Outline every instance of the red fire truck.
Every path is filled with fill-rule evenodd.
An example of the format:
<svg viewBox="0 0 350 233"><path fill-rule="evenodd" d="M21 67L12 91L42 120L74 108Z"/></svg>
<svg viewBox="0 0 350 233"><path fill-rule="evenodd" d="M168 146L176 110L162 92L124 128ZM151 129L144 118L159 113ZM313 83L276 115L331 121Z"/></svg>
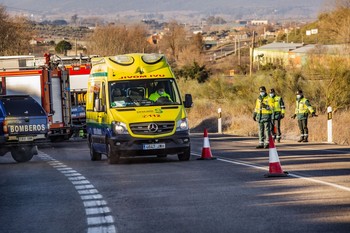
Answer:
<svg viewBox="0 0 350 233"><path fill-rule="evenodd" d="M89 76L90 74L91 66L88 62L84 64L71 64L65 66L68 71L69 75L70 85L71 110L72 124L72 129L75 135L78 132L81 137L85 137L86 127L86 116L85 112L86 100L87 85Z"/></svg>
<svg viewBox="0 0 350 233"><path fill-rule="evenodd" d="M60 67L51 63L50 60L50 55L46 55L44 59L38 60L36 62L35 58L13 57L0 57L0 76L1 95L7 95L28 94L34 98L38 102L39 102L48 114L50 128L49 139L52 141L59 141L67 139L71 136L71 108L69 86L69 73L64 67ZM6 62L13 67L1 67ZM38 63L43 63L42 65L38 65Z"/></svg>

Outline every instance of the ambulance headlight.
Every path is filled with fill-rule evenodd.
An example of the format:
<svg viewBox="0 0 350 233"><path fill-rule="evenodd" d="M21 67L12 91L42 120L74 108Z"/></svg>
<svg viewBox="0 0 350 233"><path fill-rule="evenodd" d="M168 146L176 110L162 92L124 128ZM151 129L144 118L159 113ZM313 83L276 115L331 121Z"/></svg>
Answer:
<svg viewBox="0 0 350 233"><path fill-rule="evenodd" d="M128 132L126 124L122 122L113 122L113 130L115 134L128 134Z"/></svg>
<svg viewBox="0 0 350 233"><path fill-rule="evenodd" d="M184 118L178 121L177 122L177 126L176 131L182 131L187 130L189 129L188 125L188 121L187 118Z"/></svg>

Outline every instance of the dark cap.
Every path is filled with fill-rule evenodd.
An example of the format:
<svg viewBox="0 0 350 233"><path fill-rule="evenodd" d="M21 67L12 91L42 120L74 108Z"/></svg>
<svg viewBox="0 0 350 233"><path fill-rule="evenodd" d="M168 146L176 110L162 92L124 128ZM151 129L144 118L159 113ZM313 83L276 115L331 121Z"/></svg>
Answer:
<svg viewBox="0 0 350 233"><path fill-rule="evenodd" d="M259 91L263 91L266 92L266 90L265 86L261 86L259 89Z"/></svg>
<svg viewBox="0 0 350 233"><path fill-rule="evenodd" d="M275 91L272 87L272 89L270 89L270 93L275 93Z"/></svg>
<svg viewBox="0 0 350 233"><path fill-rule="evenodd" d="M296 95L302 95L303 94L302 90L298 90L297 92L296 90Z"/></svg>

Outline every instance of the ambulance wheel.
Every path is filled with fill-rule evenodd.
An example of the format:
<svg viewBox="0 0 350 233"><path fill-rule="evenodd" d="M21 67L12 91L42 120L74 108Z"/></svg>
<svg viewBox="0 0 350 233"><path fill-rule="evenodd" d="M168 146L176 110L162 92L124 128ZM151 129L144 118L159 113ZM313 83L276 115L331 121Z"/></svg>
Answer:
<svg viewBox="0 0 350 233"><path fill-rule="evenodd" d="M93 147L90 139L89 141L90 155L91 161L100 161L102 156L101 157L101 153L96 152Z"/></svg>
<svg viewBox="0 0 350 233"><path fill-rule="evenodd" d="M120 159L120 153L115 151L113 152L111 149L111 147L109 143L107 145L107 153L108 163L111 164L118 164Z"/></svg>
<svg viewBox="0 0 350 233"><path fill-rule="evenodd" d="M178 154L178 159L181 161L187 161L189 160L191 155L191 151L190 147L188 148L182 153Z"/></svg>
<svg viewBox="0 0 350 233"><path fill-rule="evenodd" d="M18 147L11 150L11 154L14 160L20 163L29 161L33 158L34 154L33 151L33 147L31 146L20 146L22 147Z"/></svg>

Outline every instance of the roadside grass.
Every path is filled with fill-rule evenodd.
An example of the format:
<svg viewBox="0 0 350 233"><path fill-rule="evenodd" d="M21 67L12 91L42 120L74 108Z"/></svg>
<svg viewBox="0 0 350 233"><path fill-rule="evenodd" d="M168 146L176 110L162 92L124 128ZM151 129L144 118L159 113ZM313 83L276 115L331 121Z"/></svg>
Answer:
<svg viewBox="0 0 350 233"><path fill-rule="evenodd" d="M253 81L248 78L243 80L238 80L216 77L203 84L199 84L194 80L177 80L182 93L188 93L192 94L194 105L192 108L187 110L191 132L203 132L205 128L212 133L218 132L218 109L221 108L222 125L223 133L241 136L257 136L258 132L258 124L252 120L252 115L255 105L255 101L258 96L258 87L263 84L259 81ZM333 114L333 142L339 144L350 145L350 130L347 129L350 124L350 113L347 111L338 111ZM309 141L318 142L327 142L327 113L318 113L318 117L309 118ZM294 114L294 100L286 101L286 114L281 126L282 135L282 139L294 140L298 140L300 134L296 120L289 117Z"/></svg>

